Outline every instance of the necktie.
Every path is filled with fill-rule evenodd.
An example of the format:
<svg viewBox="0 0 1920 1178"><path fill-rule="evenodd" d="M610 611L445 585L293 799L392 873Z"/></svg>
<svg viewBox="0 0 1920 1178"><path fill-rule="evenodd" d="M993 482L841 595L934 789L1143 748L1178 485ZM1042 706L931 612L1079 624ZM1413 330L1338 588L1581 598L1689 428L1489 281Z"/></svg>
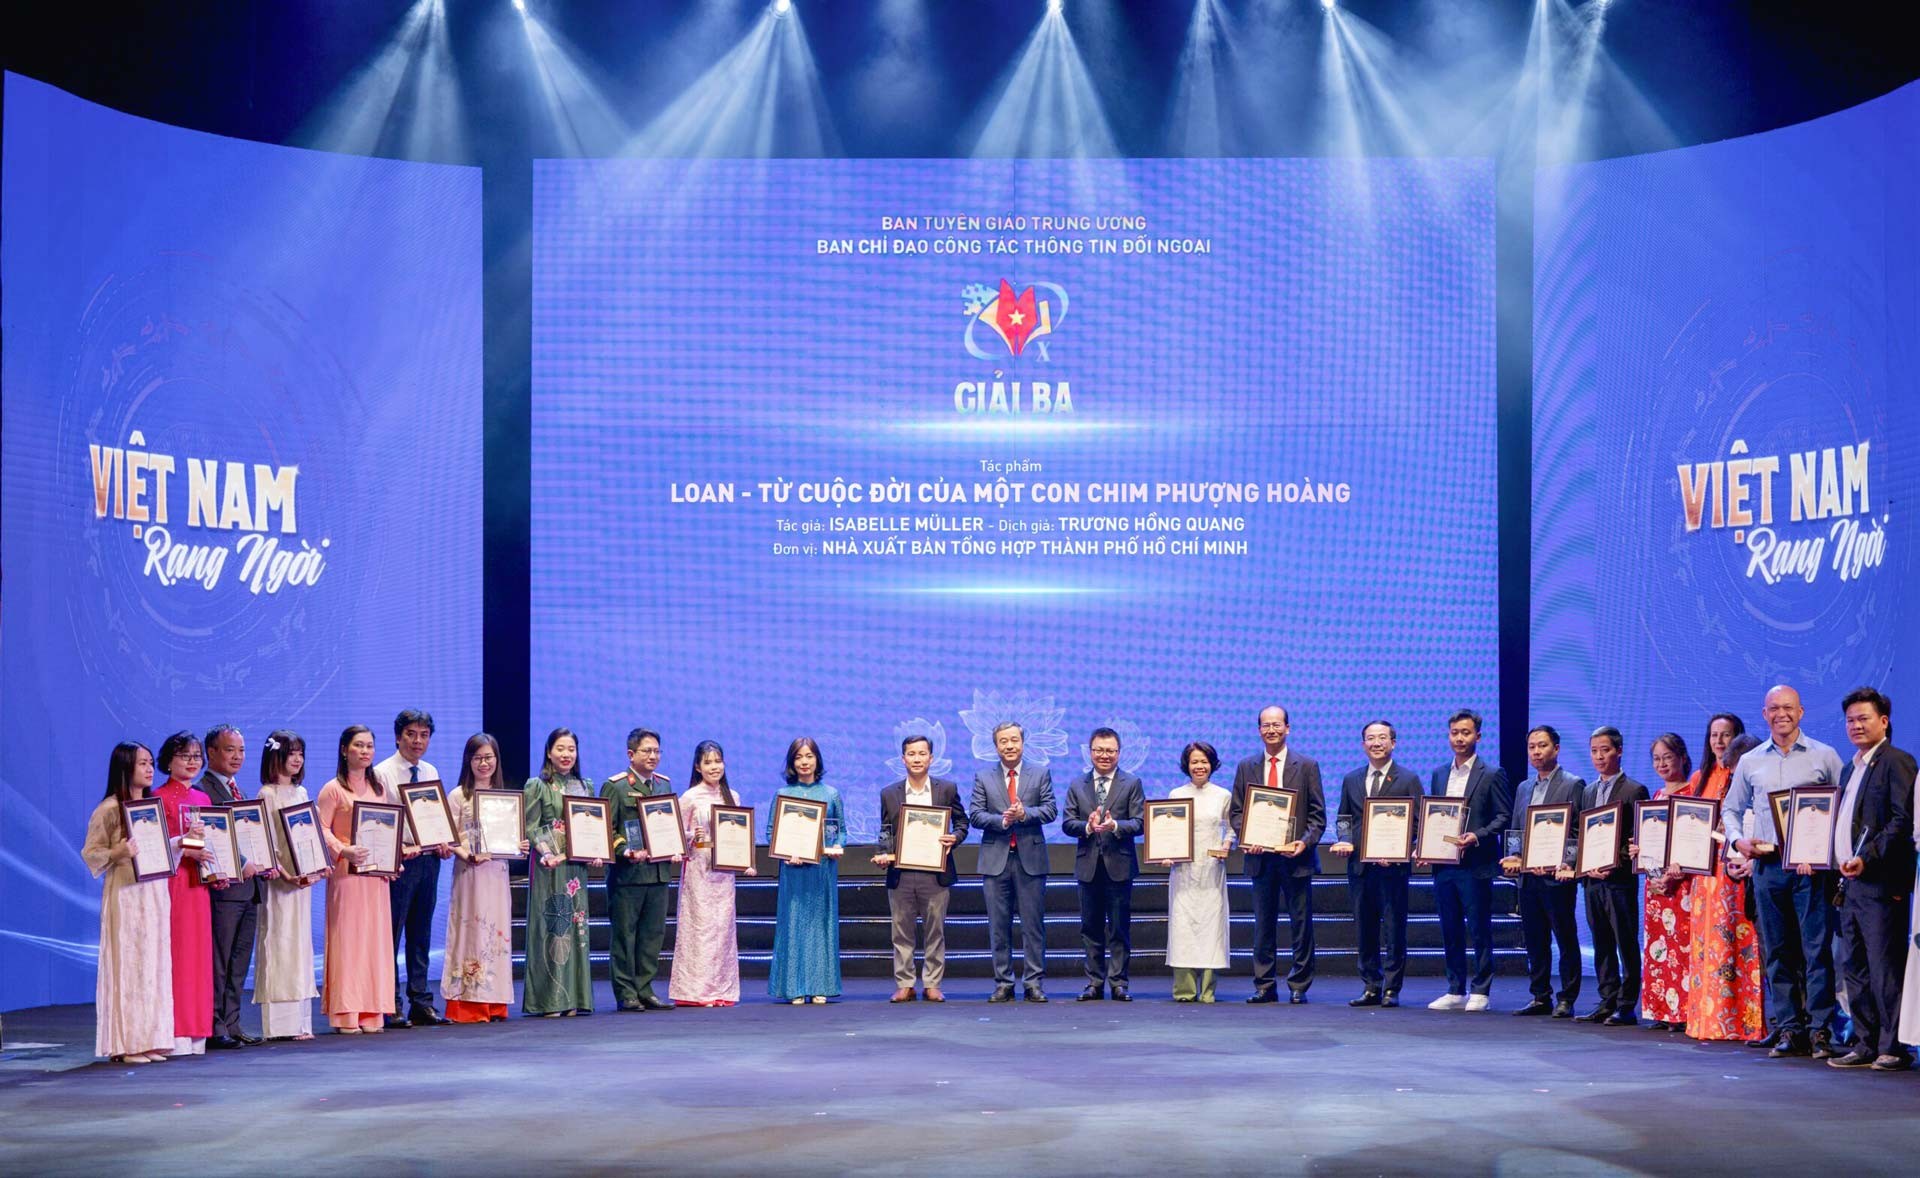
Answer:
<svg viewBox="0 0 1920 1178"><path fill-rule="evenodd" d="M1107 799L1109 787L1109 779L1103 776L1097 779L1096 786L1096 804L1103 807Z"/></svg>
<svg viewBox="0 0 1920 1178"><path fill-rule="evenodd" d="M1010 808L1017 800L1017 770L1009 768L1007 782L1007 790ZM1017 838L1010 830L1009 835L1009 847L1017 846Z"/></svg>
<svg viewBox="0 0 1920 1178"><path fill-rule="evenodd" d="M1367 796L1370 798L1376 796L1380 783L1381 773L1377 768L1370 773L1367 791Z"/></svg>
<svg viewBox="0 0 1920 1178"><path fill-rule="evenodd" d="M419 768L417 764L409 766L410 778L410 784L417 784L419 780Z"/></svg>
<svg viewBox="0 0 1920 1178"><path fill-rule="evenodd" d="M1278 755L1270 755L1267 769L1266 784L1268 788L1279 788Z"/></svg>

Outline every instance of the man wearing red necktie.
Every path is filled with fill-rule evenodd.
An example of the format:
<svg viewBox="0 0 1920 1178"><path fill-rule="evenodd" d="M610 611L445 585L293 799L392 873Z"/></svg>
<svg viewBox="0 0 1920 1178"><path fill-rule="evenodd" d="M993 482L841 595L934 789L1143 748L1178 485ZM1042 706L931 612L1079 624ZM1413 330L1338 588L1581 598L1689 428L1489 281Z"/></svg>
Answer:
<svg viewBox="0 0 1920 1178"><path fill-rule="evenodd" d="M1312 883L1319 866L1317 846L1325 830L1326 812L1318 763L1287 748L1290 718L1284 707L1272 706L1262 710L1258 717L1263 753L1241 760L1235 771L1230 819L1235 830L1241 829L1248 791L1254 785L1295 792L1295 839L1282 847L1243 847L1246 874L1252 879L1254 896L1253 994L1246 1000L1251 1003L1277 1002L1277 939L1279 906L1284 898L1289 917L1293 958L1286 977L1291 1003L1303 1003L1314 974Z"/></svg>
<svg viewBox="0 0 1920 1178"><path fill-rule="evenodd" d="M983 832L978 864L982 877L995 973L995 989L990 1001L998 1003L1013 1001L1012 942L1013 912L1017 903L1021 928L1024 992L1027 1002L1044 1002L1045 950L1044 912L1047 853L1044 826L1056 819L1057 809L1048 770L1024 763L1024 729L1015 722L998 724L993 733L999 763L976 773L969 813L970 824Z"/></svg>

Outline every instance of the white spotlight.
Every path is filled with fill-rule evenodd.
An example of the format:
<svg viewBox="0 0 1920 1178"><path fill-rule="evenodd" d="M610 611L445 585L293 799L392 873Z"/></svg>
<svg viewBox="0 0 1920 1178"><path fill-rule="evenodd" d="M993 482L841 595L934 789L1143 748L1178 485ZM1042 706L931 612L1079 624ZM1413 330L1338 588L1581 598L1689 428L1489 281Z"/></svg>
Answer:
<svg viewBox="0 0 1920 1178"><path fill-rule="evenodd" d="M517 12L523 16L528 15L528 9L526 0L513 0L513 6Z"/></svg>
<svg viewBox="0 0 1920 1178"><path fill-rule="evenodd" d="M792 7L792 0L773 0L772 9L776 16L784 16L789 13Z"/></svg>
<svg viewBox="0 0 1920 1178"><path fill-rule="evenodd" d="M1336 7L1337 0L1320 0L1321 7L1325 10L1330 11Z"/></svg>
<svg viewBox="0 0 1920 1178"><path fill-rule="evenodd" d="M1047 11L1050 16L1059 16L1063 12L1064 0L1047 0Z"/></svg>

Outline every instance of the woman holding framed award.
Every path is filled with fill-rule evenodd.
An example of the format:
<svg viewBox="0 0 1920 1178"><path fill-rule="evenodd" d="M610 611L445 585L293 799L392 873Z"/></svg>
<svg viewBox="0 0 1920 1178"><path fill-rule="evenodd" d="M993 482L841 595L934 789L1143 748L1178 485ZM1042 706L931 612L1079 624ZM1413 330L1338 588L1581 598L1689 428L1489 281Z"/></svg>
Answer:
<svg viewBox="0 0 1920 1178"><path fill-rule="evenodd" d="M383 1033L385 1016L395 1011L395 947L391 929L390 876L352 869L371 860L371 851L355 841L353 816L356 802L386 803L394 802L371 771L375 749L373 732L356 724L343 730L338 745L335 777L322 788L317 802L325 843L336 858L326 892L326 949L321 995L330 1026L340 1034Z"/></svg>
<svg viewBox="0 0 1920 1178"><path fill-rule="evenodd" d="M171 964L175 1055L202 1055L213 1026L213 962L210 890L198 869L176 870L169 879ZM201 743L191 732L179 731L166 738L159 749L157 768L168 777L154 793L163 801L169 839L182 839L183 857L201 863L208 857L197 823L189 821L188 810L212 805L210 797L194 785L205 761Z"/></svg>
<svg viewBox="0 0 1920 1178"><path fill-rule="evenodd" d="M769 808L768 846L773 846L773 826L782 798L790 797L826 803L826 813L820 861L811 863L795 859L786 860L779 870L777 919L768 986L769 996L778 1001L823 1003L841 993L838 929L837 862L844 849L844 820L840 795L834 787L820 783L825 767L816 743L804 735L790 743L784 770L785 783Z"/></svg>
<svg viewBox="0 0 1920 1178"><path fill-rule="evenodd" d="M278 730L268 735L261 758L259 800L265 808L266 826L276 862L282 867L275 878L264 881L255 959L254 1002L261 1007L262 1036L267 1039L311 1040L312 1036L312 999L319 995L314 983L311 888L324 874L297 875L278 815L281 810L310 801L304 786L305 740L292 731Z"/></svg>
<svg viewBox="0 0 1920 1178"><path fill-rule="evenodd" d="M1695 878L1692 885L1689 986L1685 1031L1691 1038L1707 1041L1759 1039L1764 1033L1762 959L1755 925L1746 913L1747 865L1739 856L1722 854L1712 875ZM1712 717L1707 734L1705 762L1690 780L1690 796L1716 801L1724 799L1740 756L1760 745L1736 715L1723 713Z"/></svg>
<svg viewBox="0 0 1920 1178"><path fill-rule="evenodd" d="M1646 875L1643 911L1643 946L1641 1012L1651 1030L1684 1031L1691 981L1691 932L1694 877L1687 876L1669 862L1663 871ZM1654 798L1693 797L1692 758L1682 737L1668 732L1655 739L1651 747L1652 765L1662 783Z"/></svg>
<svg viewBox="0 0 1920 1178"><path fill-rule="evenodd" d="M111 752L105 796L90 818L81 857L95 877L104 876L100 910L100 934L96 984L96 1055L127 1063L142 1064L161 1061L175 1048L171 979L169 875L141 880L140 859L165 859L169 841L164 834L164 810L158 813L149 798L155 770L153 753L138 742L120 742ZM171 865L169 861L147 864L152 868ZM122 803L146 803L132 809Z"/></svg>
<svg viewBox="0 0 1920 1178"><path fill-rule="evenodd" d="M1182 751L1179 770L1188 780L1171 791L1168 798L1194 800L1193 859L1170 866L1166 963L1174 972L1173 995L1175 1002L1215 1002L1215 972L1229 967L1229 923L1226 859L1233 842L1230 815L1232 792L1210 780L1220 764L1216 750L1206 742L1192 742Z"/></svg>
<svg viewBox="0 0 1920 1178"><path fill-rule="evenodd" d="M441 993L446 1003L446 1017L454 1023L479 1023L504 1020L513 997L510 929L512 921L508 860L488 856L481 839L476 790L502 790L508 788L502 774L502 760L496 740L484 732L470 737L464 748L458 784L448 799L459 841L454 848L455 860L447 920ZM531 846L524 838L519 845L523 855Z"/></svg>
<svg viewBox="0 0 1920 1178"><path fill-rule="evenodd" d="M587 927L589 867L603 865L599 859L584 863L569 860L565 806L567 797L598 797L580 768L576 736L567 728L556 728L547 736L541 773L525 782L525 832L535 856L529 863L529 892L522 1010L528 1016L560 1017L591 1013L593 1000Z"/></svg>
<svg viewBox="0 0 1920 1178"><path fill-rule="evenodd" d="M723 749L715 741L700 741L693 754L692 785L680 797L687 844L695 851L684 858L680 882L673 961L670 972L669 999L677 1006L731 1006L739 1002L739 970L735 910L734 873L711 868L712 807L738 805L726 777ZM756 870L750 868L742 874L753 876Z"/></svg>

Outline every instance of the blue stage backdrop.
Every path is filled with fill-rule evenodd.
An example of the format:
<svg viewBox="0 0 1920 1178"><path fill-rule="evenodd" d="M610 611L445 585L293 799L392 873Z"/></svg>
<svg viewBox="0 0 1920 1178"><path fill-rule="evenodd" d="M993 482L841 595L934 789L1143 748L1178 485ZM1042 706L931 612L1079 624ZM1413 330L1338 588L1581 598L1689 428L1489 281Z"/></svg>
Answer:
<svg viewBox="0 0 1920 1178"><path fill-rule="evenodd" d="M1920 482L1914 373L1920 357L1920 147L1920 86L1817 121L1739 140L1543 172L1537 198L1532 715L1575 734L1572 761L1585 766L1586 731L1609 722L1627 734L1630 772L1650 775L1648 745L1659 732L1677 730L1697 749L1710 713L1729 709L1760 730L1763 692L1781 681L1801 690L1812 735L1847 749L1838 701L1859 684L1878 685L1914 708L1919 617L1909 582L1920 568L1912 503Z"/></svg>
<svg viewBox="0 0 1920 1178"><path fill-rule="evenodd" d="M666 770L684 787L697 739L724 743L733 784L765 813L791 737L814 736L858 840L875 835L878 787L900 775L900 738L927 732L941 773L966 780L992 757L991 728L1007 719L1027 726L1029 757L1063 779L1083 771L1089 730L1106 723L1123 733L1123 762L1164 794L1184 741L1208 739L1229 759L1252 752L1262 704L1290 706L1296 747L1341 771L1361 762L1361 724L1385 716L1401 726L1403 758L1424 770L1442 758L1447 713L1468 704L1493 717L1496 701L1493 190L1487 161L1163 160L538 161L535 180L531 728L576 727L595 778L622 769L629 726L663 730Z"/></svg>
<svg viewBox="0 0 1920 1178"><path fill-rule="evenodd" d="M481 712L480 179L476 170L336 156L207 136L132 118L13 75L6 78L4 290L4 612L0 616L0 1007L92 1000L99 890L77 853L115 742L234 722L248 737L250 784L268 731L287 725L307 738L309 793L331 777L341 728L364 722L390 752L392 715L404 705L431 708L441 731L429 756L450 773Z"/></svg>

